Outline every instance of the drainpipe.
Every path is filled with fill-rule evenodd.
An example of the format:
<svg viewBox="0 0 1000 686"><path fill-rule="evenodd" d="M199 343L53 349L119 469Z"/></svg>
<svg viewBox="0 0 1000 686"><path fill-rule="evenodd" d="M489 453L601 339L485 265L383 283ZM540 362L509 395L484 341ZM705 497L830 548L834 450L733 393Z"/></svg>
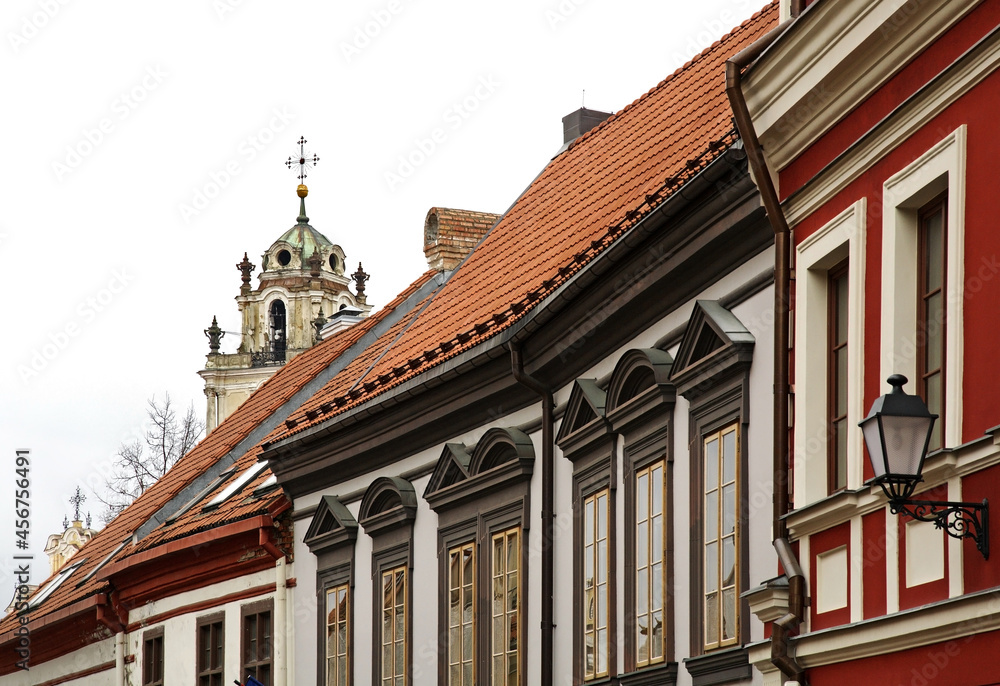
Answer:
<svg viewBox="0 0 1000 686"><path fill-rule="evenodd" d="M524 372L523 361L520 344L512 340L510 347L512 367L512 373L516 381L540 396L542 401L542 493L541 516L542 537L541 620L541 667L540 686L553 686L553 603L554 569L553 533L554 529L554 451L553 444L554 400L551 391L538 381Z"/></svg>
<svg viewBox="0 0 1000 686"><path fill-rule="evenodd" d="M805 594L804 577L787 538L788 532L783 516L788 510L788 457L789 363L790 233L760 142L755 131L742 88L742 70L761 55L795 21L789 21L780 25L726 62L726 90L761 198L775 235L774 353L773 492L773 515L772 528L774 544L789 581L790 612L772 624L772 662L789 680L804 681L804 672L790 652L790 635L802 621ZM793 18L802 10L804 2L794 1L792 9Z"/></svg>
<svg viewBox="0 0 1000 686"><path fill-rule="evenodd" d="M276 561L275 574L275 582L276 586L274 600L274 650L276 663L274 686L286 686L287 680L287 670L290 662L288 654L288 647L290 643L287 639L289 629L286 608L286 561L283 555Z"/></svg>
<svg viewBox="0 0 1000 686"><path fill-rule="evenodd" d="M115 686L125 686L125 641L126 635L124 631L116 634L115 643Z"/></svg>

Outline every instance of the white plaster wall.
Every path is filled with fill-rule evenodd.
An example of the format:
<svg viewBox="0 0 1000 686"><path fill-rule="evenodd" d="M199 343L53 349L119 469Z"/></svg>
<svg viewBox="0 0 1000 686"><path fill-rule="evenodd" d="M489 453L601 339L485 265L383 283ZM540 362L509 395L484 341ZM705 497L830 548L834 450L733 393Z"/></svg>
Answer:
<svg viewBox="0 0 1000 686"><path fill-rule="evenodd" d="M22 670L6 675L0 676L0 686L32 686L70 674L82 671L115 659L115 639L112 637L90 645L53 660L35 665L29 663L29 671ZM102 672L68 682L69 686L107 686L113 683L114 669Z"/></svg>
<svg viewBox="0 0 1000 686"><path fill-rule="evenodd" d="M750 380L753 401L748 434L750 502L750 584L775 575L777 560L770 545L771 404L773 375L772 316L773 289L768 287L733 310L757 338ZM438 584L437 517L421 496L430 477L412 480L418 497L418 510L414 525L413 570L413 686L430 686L437 683L437 602ZM554 681L558 686L571 684L573 610L575 599L572 579L573 541L572 496L572 465L557 448L555 452L554 605ZM690 654L689 615L689 515L688 402L678 396L673 416L674 483L675 655L679 663ZM311 683L315 676L317 609L315 603L316 560L302 541L309 519L295 522L296 579L294 624L296 633L295 666L298 682ZM524 625L529 679L540 672L541 518L541 431L530 434L536 453L536 464L530 486L531 511L527 540L529 555ZM358 534L354 560L353 667L354 683L371 683L373 669L371 539L361 529ZM376 477L397 475L437 461L444 443L403 458L391 466L296 499L296 510L316 505L322 496L362 492ZM657 340L687 323L695 304L693 298L579 376L590 378L607 377L626 350L653 346ZM619 670L624 666L624 554L625 519L621 447L619 443L616 506L616 526L620 548L614 552L618 575ZM699 294L697 299L718 299L773 265L773 251L766 250ZM473 446L489 428L522 425L536 421L541 413L539 402L447 440ZM569 397L572 383L554 391L557 406L564 406ZM751 639L762 638L762 627L752 619ZM678 684L692 683L681 663ZM360 502L345 503L356 518Z"/></svg>

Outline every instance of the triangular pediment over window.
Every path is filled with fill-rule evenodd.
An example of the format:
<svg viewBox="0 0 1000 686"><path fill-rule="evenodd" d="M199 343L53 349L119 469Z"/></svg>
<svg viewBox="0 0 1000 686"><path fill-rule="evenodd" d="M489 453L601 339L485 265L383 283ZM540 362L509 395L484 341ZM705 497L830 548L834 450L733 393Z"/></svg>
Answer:
<svg viewBox="0 0 1000 686"><path fill-rule="evenodd" d="M745 370L751 363L755 338L741 321L730 311L716 301L698 300L695 305L676 356L671 377L679 393L686 398L696 397L716 382L736 372Z"/></svg>
<svg viewBox="0 0 1000 686"><path fill-rule="evenodd" d="M565 413L556 438L556 443L570 459L581 450L595 441L608 434L610 429L606 420L606 407L607 393L597 385L596 379L575 379Z"/></svg>
<svg viewBox="0 0 1000 686"><path fill-rule="evenodd" d="M355 540L357 535L358 523L346 507L334 496L323 496L311 521L304 538L304 542L313 552Z"/></svg>
<svg viewBox="0 0 1000 686"><path fill-rule="evenodd" d="M447 443L444 448L425 491L432 492L437 491L468 479L471 460L471 455L466 446L460 443Z"/></svg>
<svg viewBox="0 0 1000 686"><path fill-rule="evenodd" d="M534 448L530 438L519 429L512 427L495 427L488 430L471 449L461 444L446 444L423 496L435 511L452 508L461 503L475 500L502 487L506 484L530 478L533 468Z"/></svg>

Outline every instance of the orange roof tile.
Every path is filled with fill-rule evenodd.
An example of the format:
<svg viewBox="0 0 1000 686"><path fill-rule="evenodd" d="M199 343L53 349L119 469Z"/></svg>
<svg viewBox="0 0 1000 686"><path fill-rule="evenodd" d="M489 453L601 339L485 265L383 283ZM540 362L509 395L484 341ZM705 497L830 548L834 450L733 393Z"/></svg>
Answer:
<svg viewBox="0 0 1000 686"><path fill-rule="evenodd" d="M200 475L225 456L296 393L435 276L437 272L427 271L383 309L353 326L319 343L292 359L256 391L223 422L102 530L75 555L70 564L85 561L53 594L29 614L32 620L46 616L76 601L108 590L107 584L91 578L79 583L126 539ZM202 509L197 507L172 525L162 524L136 546L127 546L114 557L116 561L137 551L215 525L280 508L285 495L279 490L260 498L252 498L253 489L267 478L269 471L265 470L240 493L199 522L195 519ZM258 443L236 461L237 474L243 471L242 467L253 463L261 450ZM13 613L0 621L0 638L18 625ZM48 580L39 587L44 588Z"/></svg>
<svg viewBox="0 0 1000 686"><path fill-rule="evenodd" d="M396 338L385 333L385 352L372 368L349 365L291 417L284 430L277 430L274 440L288 437L367 401L498 334L520 319L732 145L737 139L725 90L724 61L765 34L778 22L778 2L773 2L690 61L643 96L572 142L568 149L553 159L428 305L415 322ZM319 414L318 407L334 408Z"/></svg>

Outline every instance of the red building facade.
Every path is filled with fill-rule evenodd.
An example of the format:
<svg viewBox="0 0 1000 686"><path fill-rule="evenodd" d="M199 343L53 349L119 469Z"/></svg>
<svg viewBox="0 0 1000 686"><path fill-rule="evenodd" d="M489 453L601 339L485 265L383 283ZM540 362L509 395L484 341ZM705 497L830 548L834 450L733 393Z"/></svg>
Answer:
<svg viewBox="0 0 1000 686"><path fill-rule="evenodd" d="M1000 1L820 1L793 12L736 80L750 119L741 126L763 195L772 189L789 230L789 506L775 530L790 542L806 580L798 635L785 645L791 660L779 671L766 644L759 644L750 656L770 684L795 677L814 685L843 684L849 679L882 684L989 684L1000 681L993 656L1000 647L1000 560L983 556L973 541L949 537L934 525L891 513L881 489L868 483L873 476L858 425L896 372L910 379L904 390L921 396L938 418L916 499L1000 503L1000 405L990 391L1000 380L994 332L1000 298L999 194L992 188L996 165L995 115L1000 104ZM795 604L781 578L751 592L751 604L769 622ZM996 551L997 524L989 537Z"/></svg>

